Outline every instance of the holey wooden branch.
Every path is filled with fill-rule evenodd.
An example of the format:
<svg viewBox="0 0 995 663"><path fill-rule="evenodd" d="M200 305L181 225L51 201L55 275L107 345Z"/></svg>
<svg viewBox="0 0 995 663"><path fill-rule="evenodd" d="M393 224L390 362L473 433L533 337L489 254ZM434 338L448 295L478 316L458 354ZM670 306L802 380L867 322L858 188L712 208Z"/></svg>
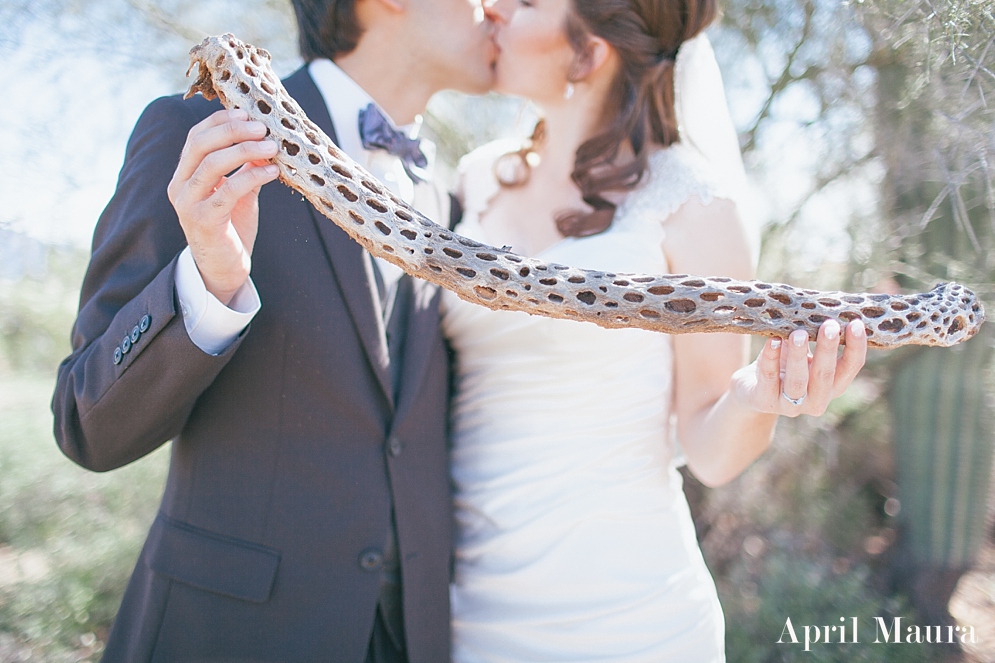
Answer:
<svg viewBox="0 0 995 663"><path fill-rule="evenodd" d="M332 144L329 138L308 119L271 70L269 53L226 35L208 38L191 50L191 71L196 65L197 77L186 96L199 92L210 99L217 96L228 109L239 108L268 127L269 137L281 147L273 161L280 167L280 181L298 191L320 211L373 254L394 263L408 273L447 288L465 300L494 309L516 310L543 316L591 322L606 328L633 327L667 333L728 332L784 337L797 329L805 329L813 341L822 322L833 317L842 323L863 319L871 346L885 348L909 344L949 346L974 336L984 319L983 307L975 294L957 283L940 284L928 293L904 296L802 290L788 285L676 274L664 275L614 274L543 262L469 240L435 224L395 196Z"/></svg>

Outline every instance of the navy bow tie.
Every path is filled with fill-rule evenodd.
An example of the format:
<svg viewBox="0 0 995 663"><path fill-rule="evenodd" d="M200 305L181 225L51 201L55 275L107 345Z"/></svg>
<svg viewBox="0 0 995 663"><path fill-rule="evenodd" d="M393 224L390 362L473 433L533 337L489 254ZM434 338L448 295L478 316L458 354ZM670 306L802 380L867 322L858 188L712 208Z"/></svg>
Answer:
<svg viewBox="0 0 995 663"><path fill-rule="evenodd" d="M410 138L392 125L374 103L359 111L359 131L363 147L368 150L382 149L399 158L408 176L416 184L426 179L425 169L429 162L420 147L420 140Z"/></svg>

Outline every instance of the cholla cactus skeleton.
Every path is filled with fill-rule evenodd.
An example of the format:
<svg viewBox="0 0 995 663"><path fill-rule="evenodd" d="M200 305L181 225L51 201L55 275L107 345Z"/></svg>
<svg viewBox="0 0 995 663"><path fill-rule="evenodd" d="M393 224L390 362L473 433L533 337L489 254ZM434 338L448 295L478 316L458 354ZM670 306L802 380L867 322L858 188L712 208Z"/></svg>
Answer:
<svg viewBox="0 0 995 663"><path fill-rule="evenodd" d="M273 160L280 168L280 181L301 193L320 211L373 254L394 263L408 273L445 287L468 301L494 309L516 310L549 317L588 321L607 328L634 327L667 333L728 332L785 337L796 329L805 329L813 341L822 322L831 318L844 322L862 318L872 347L894 347L907 344L949 346L972 337L985 319L983 308L974 293L955 283L941 284L928 293L905 296L800 290L789 285L686 275L645 275L608 273L543 262L482 244L441 228L395 196L335 146L291 98L271 69L269 53L228 35L210 37L191 50L191 70L197 66L197 77L186 96L200 92L209 99L217 96L228 109L239 108L267 126L269 137L281 146Z"/></svg>

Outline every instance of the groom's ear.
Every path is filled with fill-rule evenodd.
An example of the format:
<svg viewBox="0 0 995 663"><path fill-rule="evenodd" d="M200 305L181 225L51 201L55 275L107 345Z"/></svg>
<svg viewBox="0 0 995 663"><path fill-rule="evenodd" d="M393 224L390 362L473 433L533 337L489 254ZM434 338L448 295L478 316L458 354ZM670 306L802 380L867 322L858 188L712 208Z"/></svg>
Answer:
<svg viewBox="0 0 995 663"><path fill-rule="evenodd" d="M607 41L595 35L589 35L584 49L576 54L570 72L569 81L578 82L586 79L600 70L605 66L609 59L613 49Z"/></svg>

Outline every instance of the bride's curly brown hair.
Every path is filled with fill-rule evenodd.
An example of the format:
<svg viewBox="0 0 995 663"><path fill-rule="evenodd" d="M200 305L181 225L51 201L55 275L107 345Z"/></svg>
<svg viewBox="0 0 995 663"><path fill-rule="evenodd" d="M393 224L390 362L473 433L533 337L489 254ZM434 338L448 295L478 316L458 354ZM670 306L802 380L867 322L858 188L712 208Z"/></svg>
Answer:
<svg viewBox="0 0 995 663"><path fill-rule="evenodd" d="M594 35L605 40L617 52L620 67L610 89L600 123L605 129L581 145L577 151L572 177L591 211L570 210L557 215L557 228L562 235L580 237L597 234L610 228L617 206L602 195L607 192L624 192L637 186L647 168L650 149L655 145L668 146L679 140L674 101L674 64L681 44L697 35L716 19L718 12L716 0L574 0L564 28L580 64L589 56L589 36ZM624 149L627 157L618 162Z"/></svg>

